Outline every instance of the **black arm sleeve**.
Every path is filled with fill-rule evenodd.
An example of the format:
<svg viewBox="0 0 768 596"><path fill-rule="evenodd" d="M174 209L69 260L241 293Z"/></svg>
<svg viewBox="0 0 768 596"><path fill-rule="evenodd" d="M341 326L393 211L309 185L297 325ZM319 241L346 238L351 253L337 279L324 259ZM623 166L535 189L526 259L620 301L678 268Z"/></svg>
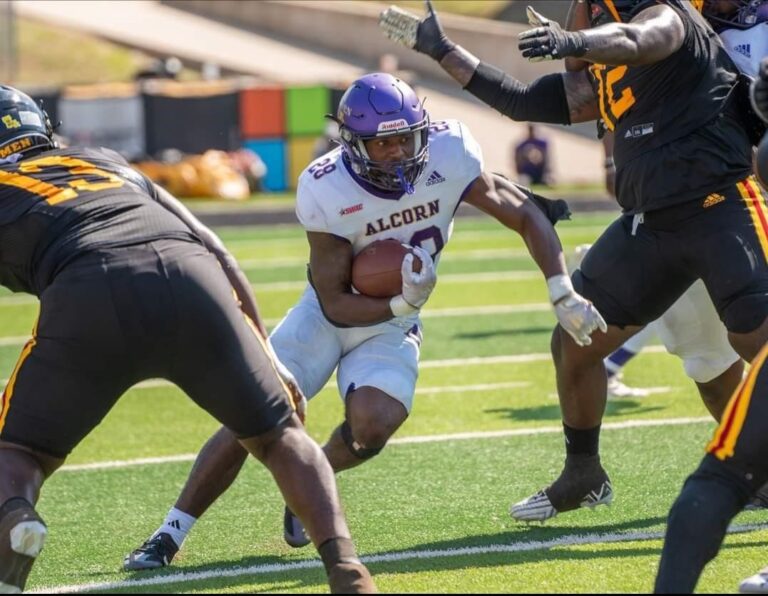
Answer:
<svg viewBox="0 0 768 596"><path fill-rule="evenodd" d="M465 89L493 108L514 120L571 125L570 114L562 74L551 74L539 78L528 86L491 65L481 61Z"/></svg>

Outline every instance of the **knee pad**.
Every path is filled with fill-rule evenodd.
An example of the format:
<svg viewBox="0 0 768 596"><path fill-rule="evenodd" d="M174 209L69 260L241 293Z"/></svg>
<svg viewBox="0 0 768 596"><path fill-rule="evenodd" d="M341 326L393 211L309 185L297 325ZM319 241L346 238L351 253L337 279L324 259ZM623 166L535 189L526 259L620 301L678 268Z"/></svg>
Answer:
<svg viewBox="0 0 768 596"><path fill-rule="evenodd" d="M341 427L341 435L344 442L351 454L359 459L364 460L370 459L379 454L384 447L384 445L374 448L367 448L359 444L354 438L351 427L348 421L345 420Z"/></svg>

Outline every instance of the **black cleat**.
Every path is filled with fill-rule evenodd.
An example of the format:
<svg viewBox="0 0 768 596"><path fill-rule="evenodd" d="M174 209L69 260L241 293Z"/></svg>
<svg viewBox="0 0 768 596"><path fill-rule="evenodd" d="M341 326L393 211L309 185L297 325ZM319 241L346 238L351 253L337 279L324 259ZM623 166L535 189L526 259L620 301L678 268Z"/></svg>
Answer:
<svg viewBox="0 0 768 596"><path fill-rule="evenodd" d="M170 565L179 548L171 536L168 533L162 532L145 541L143 545L126 556L124 560L123 567L125 571L135 571L157 569Z"/></svg>
<svg viewBox="0 0 768 596"><path fill-rule="evenodd" d="M294 548L300 548L308 545L311 541L307 534L305 529L299 518L294 515L290 509L286 506L284 512L284 518L283 522L284 530L284 539L287 544Z"/></svg>
<svg viewBox="0 0 768 596"><path fill-rule="evenodd" d="M599 505L609 505L613 498L613 490L610 480L601 465L599 456L569 455L566 459L565 466L559 478L548 487L525 499L512 505L510 513L515 520L528 522L537 521L543 522L561 513L584 507L593 508Z"/></svg>

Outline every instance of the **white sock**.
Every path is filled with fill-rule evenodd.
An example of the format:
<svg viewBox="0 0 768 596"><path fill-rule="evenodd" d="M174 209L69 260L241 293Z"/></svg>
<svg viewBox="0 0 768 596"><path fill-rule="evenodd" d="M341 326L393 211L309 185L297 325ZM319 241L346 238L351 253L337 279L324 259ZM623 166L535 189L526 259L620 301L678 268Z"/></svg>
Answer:
<svg viewBox="0 0 768 596"><path fill-rule="evenodd" d="M174 507L168 513L163 523L153 535L153 537L160 533L168 533L180 549L187 535L197 520L198 519Z"/></svg>

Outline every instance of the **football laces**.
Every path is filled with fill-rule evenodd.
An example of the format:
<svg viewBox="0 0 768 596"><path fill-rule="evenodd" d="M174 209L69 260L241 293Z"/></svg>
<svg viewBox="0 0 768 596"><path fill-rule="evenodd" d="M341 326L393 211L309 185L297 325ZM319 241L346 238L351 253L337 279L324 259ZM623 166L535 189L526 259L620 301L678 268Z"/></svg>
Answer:
<svg viewBox="0 0 768 596"><path fill-rule="evenodd" d="M388 38L409 48L414 48L416 44L418 27L420 23L420 18L413 14L403 10L395 6L391 6L381 12L379 19L379 26Z"/></svg>

